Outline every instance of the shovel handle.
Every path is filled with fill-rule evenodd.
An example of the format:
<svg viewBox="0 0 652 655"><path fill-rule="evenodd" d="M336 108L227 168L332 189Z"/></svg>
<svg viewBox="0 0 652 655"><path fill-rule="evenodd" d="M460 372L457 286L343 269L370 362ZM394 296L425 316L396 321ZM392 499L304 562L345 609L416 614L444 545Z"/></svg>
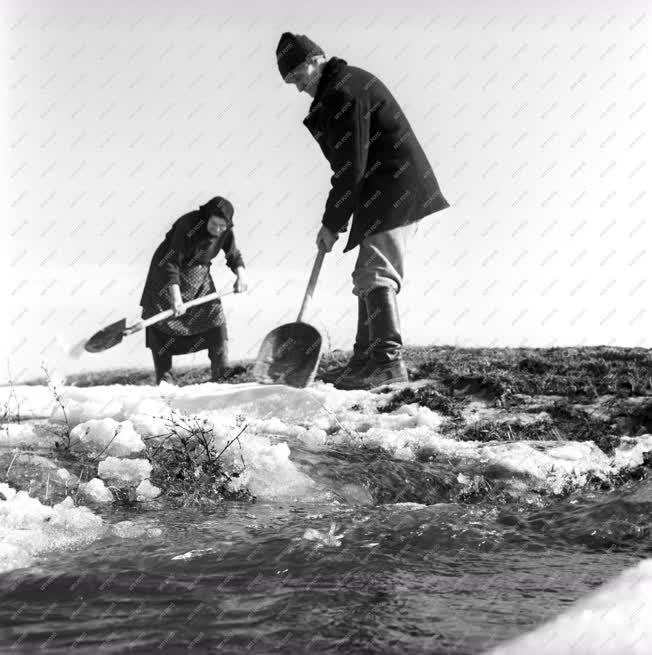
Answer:
<svg viewBox="0 0 652 655"><path fill-rule="evenodd" d="M175 313L170 309L159 313L144 320L139 321L125 329L125 333L130 334L141 330L151 325L171 317ZM189 301L183 304L184 308L188 308L206 303L234 293L232 290L225 292L215 292Z"/></svg>
<svg viewBox="0 0 652 655"><path fill-rule="evenodd" d="M302 319L305 312L311 299L316 286L325 254L326 254L324 250L319 250L316 257L311 274L303 300L301 308L296 322L302 322Z"/></svg>

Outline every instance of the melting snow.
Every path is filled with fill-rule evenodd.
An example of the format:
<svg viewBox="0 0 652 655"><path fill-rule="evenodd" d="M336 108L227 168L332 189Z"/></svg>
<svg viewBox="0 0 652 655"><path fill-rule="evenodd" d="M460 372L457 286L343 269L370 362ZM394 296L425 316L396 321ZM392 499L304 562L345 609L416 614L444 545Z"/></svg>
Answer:
<svg viewBox="0 0 652 655"><path fill-rule="evenodd" d="M134 459L118 458L110 456L99 463L98 468L98 474L100 478L107 480L118 486L122 486L137 485L150 476L152 468L151 463L145 459Z"/></svg>
<svg viewBox="0 0 652 655"><path fill-rule="evenodd" d="M79 487L80 491L86 495L91 500L99 503L112 502L114 499L112 492L107 488L102 480L98 478L94 478L88 482L80 484Z"/></svg>
<svg viewBox="0 0 652 655"><path fill-rule="evenodd" d="M490 651L489 655L519 655L526 653L541 655L624 655L649 655L652 642L652 559L648 559L625 571L621 575L577 603L557 618L545 624L536 630Z"/></svg>
<svg viewBox="0 0 652 655"><path fill-rule="evenodd" d="M212 432L214 450L221 452L237 432L236 426L246 423L246 432L222 454L227 470L244 470L234 481L235 489L246 488L261 499L322 499L331 492L315 481L292 460L292 451L299 448L318 450L345 445L355 447L361 445L382 448L397 459L410 460L424 454L465 464L465 475L480 475L499 468L511 477L515 489L557 492L585 484L590 475L605 476L641 464L645 453L652 451L652 435L624 438L612 457L605 454L593 442L527 441L499 442L462 441L441 435L444 416L418 405L406 405L390 413L379 413L376 409L387 401L387 395L360 391L341 391L320 382L305 390L280 385L206 383L181 388L163 384L159 387L117 385L83 388L58 386L57 392L66 412L47 387L21 386L0 388L0 403L23 420L33 417L49 417L49 425L22 422L4 425L0 431L0 446L15 448L44 445L49 438L47 427L70 425L72 445L100 457L96 478L79 486L84 496L95 502L111 502L110 486L134 488L138 501L154 499L161 493L149 480L153 466L141 456L145 439L165 440L172 430L188 430L199 421ZM83 526L102 524L88 509L71 507L70 503L47 507L20 491L20 508L52 517L44 528L39 519L3 540L1 562L18 562L50 543L76 543L94 530ZM55 473L63 483L75 483L75 478L62 468ZM68 536L61 531L64 524L51 521L64 515L70 518ZM8 499L2 503L6 515ZM23 542L31 545L21 551ZM54 524L60 532L52 533Z"/></svg>
<svg viewBox="0 0 652 655"><path fill-rule="evenodd" d="M76 507L70 497L53 506L43 505L38 499L30 497L25 491L17 491L5 483L0 483L0 572L30 565L36 555L53 550L78 546L92 541L100 537L104 530L102 519L94 514L87 507Z"/></svg>
<svg viewBox="0 0 652 655"><path fill-rule="evenodd" d="M79 445L91 451L119 457L124 457L144 450L145 445L140 436L135 430L131 421L118 422L111 418L103 418L101 419L92 419L78 425L71 430L70 439L72 448Z"/></svg>

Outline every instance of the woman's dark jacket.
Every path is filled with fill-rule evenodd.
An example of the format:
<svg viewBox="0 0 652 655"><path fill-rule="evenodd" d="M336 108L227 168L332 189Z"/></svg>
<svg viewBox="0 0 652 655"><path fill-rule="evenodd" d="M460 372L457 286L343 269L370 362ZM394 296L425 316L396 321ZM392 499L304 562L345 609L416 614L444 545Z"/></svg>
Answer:
<svg viewBox="0 0 652 655"><path fill-rule="evenodd" d="M396 100L380 80L364 70L348 65L346 61L333 57L325 65L308 115L303 122L318 142L332 169L331 185L322 222L334 232L346 232L349 217L353 214L351 231L344 252L353 249L368 235L410 223L450 206L442 194L435 176L423 150Z"/></svg>
<svg viewBox="0 0 652 655"><path fill-rule="evenodd" d="M235 273L237 268L245 265L236 244L232 226L217 237L210 235L206 229L207 219L197 210L181 217L176 221L154 253L141 299L142 317L146 318L172 307L171 284L178 284L184 302L215 292L215 287L210 272L211 260L221 251L225 252L227 266ZM217 300L187 310L186 314L156 324L157 329L167 334L180 336L200 334L214 328L223 317L221 301Z"/></svg>

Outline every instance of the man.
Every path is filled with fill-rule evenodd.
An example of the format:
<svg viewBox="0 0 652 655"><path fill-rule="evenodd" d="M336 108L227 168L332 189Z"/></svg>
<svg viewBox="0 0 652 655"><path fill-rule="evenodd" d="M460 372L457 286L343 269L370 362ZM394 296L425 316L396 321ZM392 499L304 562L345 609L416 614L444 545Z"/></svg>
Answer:
<svg viewBox="0 0 652 655"><path fill-rule="evenodd" d="M432 169L403 112L391 93L377 77L336 57L326 58L322 49L307 37L286 32L282 35L276 50L278 68L285 82L313 97L309 113L303 122L316 140L332 168L331 186L317 240L317 246L329 252L353 214L352 226L344 252L360 246L353 274L353 292L358 298L358 323L352 358L346 365L327 372L323 377L342 389L368 389L384 384L407 381L407 374L401 351L402 345L396 296L401 290L408 235L414 232L420 219L450 206L442 194Z"/></svg>

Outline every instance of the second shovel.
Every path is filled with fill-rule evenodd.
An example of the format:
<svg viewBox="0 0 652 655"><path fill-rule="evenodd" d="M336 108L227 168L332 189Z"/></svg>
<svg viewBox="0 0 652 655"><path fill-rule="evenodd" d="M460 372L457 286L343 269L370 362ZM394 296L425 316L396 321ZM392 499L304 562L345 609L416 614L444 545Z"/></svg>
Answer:
<svg viewBox="0 0 652 655"><path fill-rule="evenodd" d="M284 324L269 332L263 341L253 371L254 378L260 383L278 383L300 388L309 386L314 378L322 352L322 336L316 328L302 321L303 316L312 297L324 258L325 251L320 250L316 257L300 311L296 322Z"/></svg>

